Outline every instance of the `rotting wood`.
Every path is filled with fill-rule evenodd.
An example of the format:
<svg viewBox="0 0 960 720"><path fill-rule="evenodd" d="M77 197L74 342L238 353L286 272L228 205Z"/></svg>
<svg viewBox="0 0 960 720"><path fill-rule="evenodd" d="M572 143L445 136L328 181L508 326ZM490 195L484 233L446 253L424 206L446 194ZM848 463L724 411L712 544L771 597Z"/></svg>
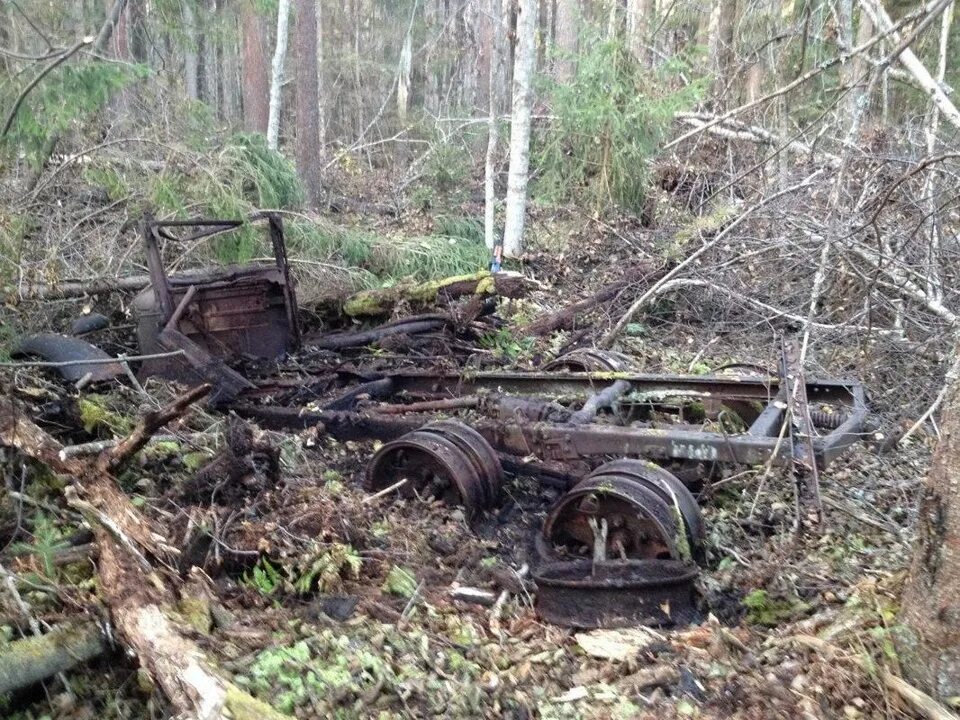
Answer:
<svg viewBox="0 0 960 720"><path fill-rule="evenodd" d="M29 637L9 643L0 649L0 694L24 688L52 676L70 669L104 653L109 648L97 623L88 621L61 625L42 635Z"/></svg>
<svg viewBox="0 0 960 720"><path fill-rule="evenodd" d="M386 315L401 301L422 304L428 304L443 300L471 295L498 295L511 298L522 297L525 292L529 281L519 274L506 272L494 273L484 271L469 275L454 276L439 280L416 284L402 284L389 288L361 291L349 297L344 303L343 312L350 317L372 317Z"/></svg>
<svg viewBox="0 0 960 720"><path fill-rule="evenodd" d="M100 589L122 644L133 652L180 715L208 720L257 717L266 720L286 717L265 703L254 698L223 677L194 641L184 636L167 611L176 605L176 592L172 574L161 577L161 566L168 565L176 552L120 490L114 477L91 462L76 458L60 459L62 445L32 422L21 408L8 398L0 406L0 444L14 448L74 481L67 489L72 505L83 507L85 515L92 523L100 554L97 565ZM150 562L150 568L142 567L145 560ZM108 529L103 523L104 519L113 526ZM118 531L125 540L118 540Z"/></svg>

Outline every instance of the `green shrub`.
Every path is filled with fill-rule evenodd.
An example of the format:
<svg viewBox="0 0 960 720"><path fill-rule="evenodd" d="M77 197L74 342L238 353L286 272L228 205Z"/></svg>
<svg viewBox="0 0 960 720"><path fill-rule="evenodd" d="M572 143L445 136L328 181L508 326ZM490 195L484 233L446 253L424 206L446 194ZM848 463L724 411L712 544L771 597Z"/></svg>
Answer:
<svg viewBox="0 0 960 720"><path fill-rule="evenodd" d="M647 189L648 166L670 126L675 112L693 105L705 86L704 80L695 81L678 90L670 86L685 68L682 61L674 60L654 72L638 63L621 40L609 40L592 33L584 33L585 52L579 57L575 76L569 84L550 83L547 92L555 118L535 138L534 157L538 175L534 192L547 201L563 201L584 198L598 208L613 202L636 212L642 208Z"/></svg>

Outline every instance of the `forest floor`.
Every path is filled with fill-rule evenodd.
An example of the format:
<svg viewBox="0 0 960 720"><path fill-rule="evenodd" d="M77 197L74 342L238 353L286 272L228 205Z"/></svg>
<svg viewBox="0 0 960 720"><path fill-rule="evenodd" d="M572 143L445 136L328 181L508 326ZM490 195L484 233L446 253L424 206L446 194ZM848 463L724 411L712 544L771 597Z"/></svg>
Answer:
<svg viewBox="0 0 960 720"><path fill-rule="evenodd" d="M137 506L166 529L184 551L184 573L192 563L205 569L190 576L206 588L204 603L182 606L179 621L241 688L298 717L787 718L888 718L913 716L891 678L901 674L893 644L897 602L910 555L916 498L929 460L931 440L922 435L882 455L870 443L853 448L820 475L825 508L822 524L808 533L794 531L794 480L784 472L725 467L698 495L707 527L705 567L697 582L703 621L683 628L572 631L541 622L533 608L534 587L515 572L536 562L530 540L559 491L522 476L508 479L502 504L471 528L461 510L436 502L380 498L371 502L362 485L364 465L376 446L370 442L339 442L312 429L299 432L256 431L280 452L279 473L261 472L241 487L198 487L194 473L223 442L226 418L199 408L175 429L188 440L151 446L119 478ZM538 286L522 300L503 300L497 312L501 328L476 345L472 364L530 369L573 339L566 333L536 340L511 333L532 318L584 297L622 276L627 259L654 248L655 237L633 225L534 219L534 235L550 239L549 249L532 247L522 269ZM98 613L94 566L89 559L64 565L53 560L83 528L62 504L60 481L39 471L13 479L41 510L5 550L5 564L32 583L23 596L40 622L52 624L72 615ZM56 680L6 699L5 714L19 719L163 717L163 701L138 675L135 663L118 651L68 673L69 690ZM777 348L772 334L759 330L719 337L689 321L680 305L638 319L620 346L639 371L701 373L734 360L774 366ZM48 431L67 444L121 436L140 413L142 400L132 388L115 383L80 395L37 369L17 369L12 383ZM509 593L497 609L453 599L450 588L458 585ZM174 385L151 379L145 389L161 402L177 394ZM2 514L19 529L23 506L6 497ZM624 309L615 304L603 310L614 318ZM404 360L425 363L413 352ZM7 456L6 473L17 467Z"/></svg>

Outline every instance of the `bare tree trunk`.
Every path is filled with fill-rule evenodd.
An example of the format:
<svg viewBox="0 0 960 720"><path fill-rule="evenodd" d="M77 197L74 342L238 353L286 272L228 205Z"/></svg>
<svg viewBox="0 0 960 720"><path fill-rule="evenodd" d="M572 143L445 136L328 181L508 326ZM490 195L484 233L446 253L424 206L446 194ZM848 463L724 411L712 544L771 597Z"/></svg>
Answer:
<svg viewBox="0 0 960 720"><path fill-rule="evenodd" d="M870 67L869 62L863 53L858 53L851 62L850 73L856 86L850 92L852 99L850 104L858 109L860 119L867 117L871 100L867 93L870 84L867 80L867 73ZM857 38L856 43L858 47L863 44L873 36L873 23L867 13L860 12L860 21L857 26Z"/></svg>
<svg viewBox="0 0 960 720"><path fill-rule="evenodd" d="M737 9L737 0L713 0L708 28L708 50L710 70L714 78L712 94L715 100L719 101L721 96L730 86L730 70L733 54L734 31Z"/></svg>
<svg viewBox="0 0 960 720"><path fill-rule="evenodd" d="M853 0L839 0L837 6L838 14L838 40L843 52L850 52L853 46ZM847 124L851 122L856 110L857 94L851 90L856 81L855 73L857 69L856 63L851 62L841 63L839 71L842 91L847 91L845 102L846 106Z"/></svg>
<svg viewBox="0 0 960 720"><path fill-rule="evenodd" d="M324 53L323 30L324 26L323 19L323 1L317 0L315 7L316 35L316 50L317 66L316 70L318 94L324 89L323 75ZM320 96L318 109L319 119L318 140L321 151L326 143L326 130L327 122L325 97Z"/></svg>
<svg viewBox="0 0 960 720"><path fill-rule="evenodd" d="M638 62L646 65L649 61L649 53L647 49L647 36L649 29L649 22L652 5L652 0L627 0L627 40L631 53Z"/></svg>
<svg viewBox="0 0 960 720"><path fill-rule="evenodd" d="M399 61L397 91L397 114L401 124L406 122L408 109L411 77L412 55L412 25L409 25L405 35Z"/></svg>
<svg viewBox="0 0 960 720"><path fill-rule="evenodd" d="M195 0L185 0L182 5L185 41L184 58L184 75L185 89L188 97L194 100L199 99L199 41L196 14L194 4Z"/></svg>
<svg viewBox="0 0 960 720"><path fill-rule="evenodd" d="M580 10L577 0L557 0L556 17L556 48L557 56L554 60L553 75L557 82L564 83L570 82L575 77L580 17Z"/></svg>
<svg viewBox="0 0 960 720"><path fill-rule="evenodd" d="M317 70L317 34L315 0L296 0L296 42L297 62L296 95L297 110L296 157L298 171L306 192L308 206L315 208L319 206L322 191L321 182L319 103L319 94Z"/></svg>
<svg viewBox="0 0 960 720"><path fill-rule="evenodd" d="M930 225L930 242L927 263L927 281L926 292L931 297L942 299L943 291L940 279L940 253L942 234L940 211L940 196L936 169L931 169L926 175L924 187L924 196L927 202ZM948 46L955 5L952 1L942 14L936 82L941 85L944 81L948 55ZM936 152L940 113L936 103L931 103L929 125L927 129L927 154L931 156Z"/></svg>
<svg viewBox="0 0 960 720"><path fill-rule="evenodd" d="M277 34L274 55L273 54L269 104L269 115L267 133L268 146L272 149L278 149L282 88L284 77L284 63L287 49L288 35L288 26L290 7L290 0L279 0L277 15Z"/></svg>
<svg viewBox="0 0 960 720"><path fill-rule="evenodd" d="M527 194L532 105L533 101L532 85L536 55L535 40L538 6L537 0L520 0L518 14L516 56L513 77L513 97L510 148L510 161L506 202L506 213L504 235L504 255L516 257L520 255L522 250Z"/></svg>
<svg viewBox="0 0 960 720"><path fill-rule="evenodd" d="M903 671L917 685L939 700L960 695L960 384L949 378L952 385L941 419L941 435L928 472L920 507L918 540L914 550L912 566L902 600L901 620L905 629L900 638L899 649Z"/></svg>
<svg viewBox="0 0 960 720"><path fill-rule="evenodd" d="M237 37L238 33L237 18L231 9L227 8L221 2L222 22L225 28L221 44L222 74L222 108L224 118L230 123L236 122L240 115L239 109L240 77L238 58L238 48Z"/></svg>
<svg viewBox="0 0 960 720"><path fill-rule="evenodd" d="M485 202L484 223L485 241L488 248L493 249L495 245L496 173L496 164L499 142L499 125L498 118L503 86L500 81L504 73L503 67L505 59L504 47L506 35L506 19L503 12L503 0L489 0L489 16L493 27L489 40L489 91L488 142L485 160Z"/></svg>
<svg viewBox="0 0 960 720"><path fill-rule="evenodd" d="M250 131L267 133L269 118L268 98L270 90L265 49L266 33L262 17L258 14L251 0L246 0L241 8L242 98L244 127Z"/></svg>

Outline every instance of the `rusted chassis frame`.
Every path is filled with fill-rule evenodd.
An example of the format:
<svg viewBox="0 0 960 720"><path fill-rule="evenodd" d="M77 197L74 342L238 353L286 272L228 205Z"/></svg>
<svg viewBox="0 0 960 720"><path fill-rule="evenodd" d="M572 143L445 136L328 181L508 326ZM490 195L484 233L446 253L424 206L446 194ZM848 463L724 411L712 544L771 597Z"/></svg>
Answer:
<svg viewBox="0 0 960 720"><path fill-rule="evenodd" d="M598 424L572 425L511 419L481 419L470 423L496 450L518 456L535 455L544 461L565 461L598 456L638 456L658 460L682 460L753 465L769 462L787 466L795 460L795 448L779 436L786 411L786 391L778 378L747 376L699 376L611 373L508 373L442 374L423 372L395 372L375 379L380 397L405 391L465 395L485 390L526 395L584 397L621 378L631 385L631 395L650 398L680 396L725 403L760 403L762 407L746 433L728 434L667 427L659 428ZM388 417L372 412L333 410L306 413L294 408L264 407L245 404L235 406L238 413L276 427L309 427L321 424L324 430L340 440L365 438L391 440L428 422L421 417ZM862 384L850 381L812 380L805 383L809 402L844 407L843 420L827 434L813 438L814 457L821 470L862 437L869 413Z"/></svg>

